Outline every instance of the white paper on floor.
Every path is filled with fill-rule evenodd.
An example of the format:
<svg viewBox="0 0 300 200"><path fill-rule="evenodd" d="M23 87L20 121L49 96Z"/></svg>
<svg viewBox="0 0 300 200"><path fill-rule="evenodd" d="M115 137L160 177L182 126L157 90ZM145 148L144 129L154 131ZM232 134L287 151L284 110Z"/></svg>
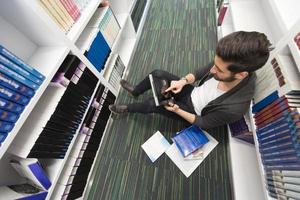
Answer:
<svg viewBox="0 0 300 200"><path fill-rule="evenodd" d="M166 150L170 148L170 146L171 146L163 135L158 131L154 134L143 144L141 146L148 156L152 162L153 162L159 158Z"/></svg>

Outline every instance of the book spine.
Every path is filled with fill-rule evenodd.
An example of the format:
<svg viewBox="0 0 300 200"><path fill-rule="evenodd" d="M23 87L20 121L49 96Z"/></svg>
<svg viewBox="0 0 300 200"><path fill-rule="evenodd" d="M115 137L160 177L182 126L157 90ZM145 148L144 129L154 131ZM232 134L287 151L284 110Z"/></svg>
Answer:
<svg viewBox="0 0 300 200"><path fill-rule="evenodd" d="M13 113L0 109L0 120L1 120L14 123L18 120L19 116L20 115L18 115L14 113Z"/></svg>
<svg viewBox="0 0 300 200"><path fill-rule="evenodd" d="M0 121L0 132L8 133L9 132L13 129L14 125L13 123L2 121Z"/></svg>
<svg viewBox="0 0 300 200"><path fill-rule="evenodd" d="M51 184L50 180L49 179L43 170L40 164L38 162L36 163L31 164L28 166L30 170L32 173L43 187L44 189L48 190L50 188Z"/></svg>
<svg viewBox="0 0 300 200"><path fill-rule="evenodd" d="M3 143L5 140L8 134L9 133L0 132L0 147L2 142Z"/></svg>
<svg viewBox="0 0 300 200"><path fill-rule="evenodd" d="M34 90L35 92L39 87L40 86L27 79L15 72L11 70L5 66L1 64L0 65L0 72L1 72L9 77L10 77L15 80L21 83Z"/></svg>
<svg viewBox="0 0 300 200"><path fill-rule="evenodd" d="M75 23L76 19L76 16L75 16L73 11L71 7L69 5L66 0L59 0L64 7L67 11Z"/></svg>
<svg viewBox="0 0 300 200"><path fill-rule="evenodd" d="M45 79L45 76L35 69L27 64L22 60L12 53L5 48L1 45L0 46L0 54L4 55L5 57L9 59L16 64L20 66L24 69L40 79L43 80Z"/></svg>
<svg viewBox="0 0 300 200"><path fill-rule="evenodd" d="M7 111L12 112L19 114L24 110L24 106L22 106L18 104L14 103L2 98L0 98L0 108Z"/></svg>
<svg viewBox="0 0 300 200"><path fill-rule="evenodd" d="M0 63L1 63L12 70L31 81L39 85L41 85L43 81L38 78L34 76L30 73L27 71L23 69L19 66L15 64L9 60L4 57L5 56L0 55Z"/></svg>
<svg viewBox="0 0 300 200"><path fill-rule="evenodd" d="M29 88L18 82L12 79L4 74L0 72L0 83L6 87L22 94L28 97L30 97L34 96L35 92L30 88Z"/></svg>
<svg viewBox="0 0 300 200"><path fill-rule="evenodd" d="M26 105L29 103L30 99L22 95L18 94L17 94L11 90L7 88L6 88L0 84L0 97L1 97L10 101L12 101L16 103L18 103L25 106Z"/></svg>

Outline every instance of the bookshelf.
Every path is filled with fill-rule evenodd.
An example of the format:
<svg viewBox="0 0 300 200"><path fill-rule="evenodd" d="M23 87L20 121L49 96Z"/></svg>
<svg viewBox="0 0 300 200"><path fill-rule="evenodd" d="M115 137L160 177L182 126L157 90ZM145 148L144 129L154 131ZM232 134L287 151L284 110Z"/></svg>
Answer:
<svg viewBox="0 0 300 200"><path fill-rule="evenodd" d="M300 75L299 73L300 65L299 49L294 41L294 37L300 32L300 15L297 9L300 5L300 2L296 0L290 0L286 1L274 0L261 1L257 0L229 0L229 8L226 13L222 26L218 28L218 36L220 38L234 31L258 31L266 34L275 48L270 54L270 58L262 69L257 71L258 76L257 83L264 87L257 87L254 99L253 104L258 103L277 89L279 97L292 91L298 91ZM259 149L259 144L255 130L256 130L253 117L250 117L252 129L254 133L255 148L248 148L245 144L237 143L230 138L230 147L233 170L233 180L235 191L236 199L245 199L248 197L240 193L240 191L249 190L249 186L244 181L239 179L241 175L246 176L253 173L250 180L261 184L252 184L251 189L256 188L256 192L262 195L259 199L274 200L269 194L265 185L265 176L264 165L262 164L261 155ZM285 84L280 87L274 68L272 64L274 58L280 67L281 73L285 79ZM255 166L246 169L251 171L246 173L242 167L233 163L237 162L241 162L244 158L246 163L252 160L251 164ZM257 157L257 161L253 162L253 156ZM258 172L259 176L253 174Z"/></svg>
<svg viewBox="0 0 300 200"><path fill-rule="evenodd" d="M0 23L2 30L0 34L0 44L4 46L20 58L43 74L46 78L20 116L14 127L0 147L0 168L2 172L0 176L0 185L15 184L24 181L24 178L19 177L9 164L10 160L16 155L25 157L29 152L23 152L18 149L16 144L21 144L25 146L32 147L39 134L37 127L41 127L53 113L53 109L58 102L60 97L59 93L51 93L51 89L55 88L59 90L65 90L61 87L50 82L68 54L74 54L98 80L98 81L88 106L89 108L92 103L97 87L101 84L116 97L120 88L114 88L108 81L112 70L107 64L105 69L99 72L78 47L76 43L86 28L102 0L90 0L88 4L81 10L81 15L66 33L61 29L42 7L38 0L32 0L26 1L16 0L14 1L6 1L1 4L0 11ZM130 59L134 52L149 8L150 0L148 0L142 15L138 30L135 30L133 24L130 14L137 2L136 0L126 0L122 1L114 0L110 0L110 6L120 26L120 30L111 49L111 53L119 55L125 66L125 71L130 63ZM52 183L52 185L48 191L47 199L52 199L62 195L60 190L59 183L68 168L66 167L69 163L77 146L81 141L81 135L79 131L83 121L82 120L73 138L63 159L40 159L41 164L43 165ZM104 133L111 122L109 117ZM25 137L24 132L29 133L28 138ZM86 117L88 109L87 109L82 119ZM90 174L95 166L92 164ZM89 182L89 175L87 179L87 185ZM33 120L40 118L44 120Z"/></svg>

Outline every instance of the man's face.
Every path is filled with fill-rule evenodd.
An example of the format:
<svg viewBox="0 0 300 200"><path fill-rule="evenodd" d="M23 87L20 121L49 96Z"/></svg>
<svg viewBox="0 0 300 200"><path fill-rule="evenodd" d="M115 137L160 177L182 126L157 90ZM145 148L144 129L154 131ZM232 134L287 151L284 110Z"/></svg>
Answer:
<svg viewBox="0 0 300 200"><path fill-rule="evenodd" d="M214 62L214 66L210 69L210 73L213 74L214 78L219 81L227 82L231 82L235 80L236 80L235 75L235 74L228 70L228 66L232 63L224 62L220 57L216 56L215 57Z"/></svg>

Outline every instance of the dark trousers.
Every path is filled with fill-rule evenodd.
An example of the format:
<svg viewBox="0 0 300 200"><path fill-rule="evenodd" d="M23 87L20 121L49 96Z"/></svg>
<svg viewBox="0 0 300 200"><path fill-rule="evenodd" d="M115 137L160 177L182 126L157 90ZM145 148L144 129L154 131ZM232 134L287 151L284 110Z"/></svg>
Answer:
<svg viewBox="0 0 300 200"><path fill-rule="evenodd" d="M145 113L143 114L152 113L158 113L175 119L179 119L183 120L183 118L182 118L175 113L171 112L167 110L162 106L156 106L155 103L153 96L143 102L129 104L128 106L128 110L129 112L138 113ZM191 100L191 93L194 88L195 87L191 85L187 85L183 87L183 88L180 93L174 94L175 103L181 108L181 109L191 113L196 114L193 107ZM135 95L140 95L151 88L150 79L149 81L149 76L146 76L142 81L135 86L133 93ZM155 70L151 72L152 76L153 76L167 80L170 82L173 80L179 80L180 78L166 71L160 70Z"/></svg>

